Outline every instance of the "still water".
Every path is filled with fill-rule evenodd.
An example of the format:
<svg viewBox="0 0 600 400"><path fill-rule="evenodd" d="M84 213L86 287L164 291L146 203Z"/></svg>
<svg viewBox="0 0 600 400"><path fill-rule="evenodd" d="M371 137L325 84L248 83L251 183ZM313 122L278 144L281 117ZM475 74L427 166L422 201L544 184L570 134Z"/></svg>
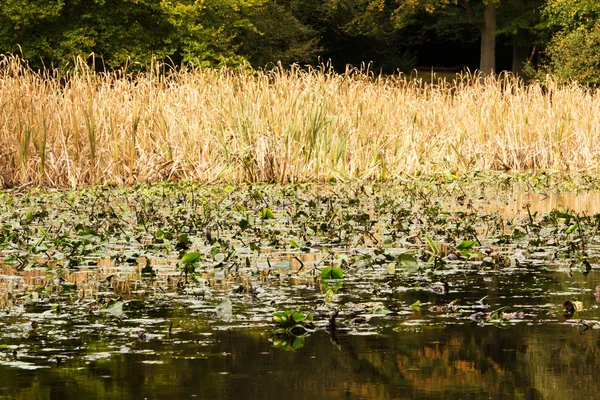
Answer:
<svg viewBox="0 0 600 400"><path fill-rule="evenodd" d="M567 209L591 215L600 210L598 192L576 196L547 194L506 195L501 201L457 202L465 209L443 212L429 201L404 205L397 197L350 201L334 189L325 202L323 193L287 198L273 219L265 214L261 197L228 197L225 202L208 199L206 204L223 206L189 235L194 249L204 255L193 285L181 268L179 255L165 248L165 219L157 214L156 222L138 223L143 210L127 213L127 198L118 204L123 214L106 226L119 226L104 243L85 215L70 225L75 206L56 213L39 231L30 222L45 215L36 211L39 203L15 199L15 211L5 206L5 258L14 260L0 265L0 399L544 399L600 399L600 307L593 292L600 283L599 219L565 212L544 217L550 210ZM276 335L272 313L286 310L314 313L314 330L299 338ZM38 258L64 245L70 252L91 245L97 246L93 255L80 255L78 265L32 263L26 251L35 250ZM198 204L181 195L182 208L160 196L150 198L145 206L151 211L162 198L167 216ZM340 265L347 270L342 282L323 282L317 272L326 265ZM480 235L482 253L457 255L459 242ZM418 258L419 269L395 260L408 249ZM279 242L257 255L247 249L252 239L261 244ZM207 226L232 242L216 249ZM254 221L240 218L242 208L263 210ZM99 202L91 195L93 217L112 218L110 212L97 212ZM134 249L120 249L125 236L138 237ZM444 242L444 247L425 243L426 233ZM297 234L317 220L310 237ZM36 248L52 234L58 238L42 249ZM574 313L564 309L566 300L578 304ZM313 243L319 229L326 249ZM222 268L229 257L237 257L238 264ZM27 216L19 216L24 204L32 209ZM294 208L303 211L289 217L284 211ZM105 201L112 208L118 194ZM71 199L57 195L62 204ZM336 236L338 229L349 233Z"/></svg>
<svg viewBox="0 0 600 400"><path fill-rule="evenodd" d="M390 399L394 398L447 399L538 399L598 398L598 332L587 332L583 335L571 326L529 326L524 324L507 329L492 326L480 327L470 324L464 326L442 326L417 332L394 332L386 329L378 337L340 334L338 338L340 349L333 347L326 332L312 335L300 352L283 352L272 349L261 331L251 330L214 333L214 343L203 349L206 358L189 353L188 358L134 354L114 355L107 359L66 362L63 366L31 371L1 367L2 393L6 398L25 399L142 399L185 398L195 399L272 399L284 397L291 399Z"/></svg>
<svg viewBox="0 0 600 400"><path fill-rule="evenodd" d="M35 311L12 317L14 322L3 334L5 346L0 369L0 397L15 399L271 399L413 399L537 399L598 398L600 350L600 312L593 296L594 283L600 282L600 274L594 270L588 274L547 271L533 275L523 271L499 274L449 274L450 293L446 295L426 290L406 290L406 281L395 278L381 278L378 286L387 288L387 292L376 296L389 312L381 315L360 308L342 315L335 330L320 329L304 338L303 346L292 352L273 347L272 327L267 314L254 314L248 296L232 297L232 316L226 321L214 317L209 308L178 307L159 299L151 310L115 320L95 319L82 315L76 324L66 316L42 318ZM475 318L477 312L491 310L509 304L516 313L512 318L496 321ZM562 301L575 296L584 303L585 308L570 318L564 315ZM358 301L354 294L360 282L351 282L346 295L342 289L336 296L338 302ZM448 310L441 307L456 299L459 306ZM40 321L35 330L28 326L28 320ZM420 308L410 307L417 299L424 305ZM298 299L310 297L304 288ZM170 334L166 325L174 321Z"/></svg>

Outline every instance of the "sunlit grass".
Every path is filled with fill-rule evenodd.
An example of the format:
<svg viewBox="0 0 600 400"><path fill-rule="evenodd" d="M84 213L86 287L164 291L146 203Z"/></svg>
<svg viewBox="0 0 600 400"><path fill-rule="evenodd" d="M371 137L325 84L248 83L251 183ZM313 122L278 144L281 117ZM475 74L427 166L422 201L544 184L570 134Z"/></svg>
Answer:
<svg viewBox="0 0 600 400"><path fill-rule="evenodd" d="M170 179L241 182L246 181L288 182L339 179L394 179L407 174L478 169L513 170L549 169L554 171L596 173L600 168L600 93L577 85L560 86L551 80L526 85L509 76L482 79L468 74L434 85L400 76L382 77L350 69L343 75L324 69L260 72L248 70L220 70L170 71L157 64L148 73L133 77L122 72L96 73L80 63L68 71L33 72L16 57L0 60L0 186L36 185L73 186L111 182L119 184Z"/></svg>

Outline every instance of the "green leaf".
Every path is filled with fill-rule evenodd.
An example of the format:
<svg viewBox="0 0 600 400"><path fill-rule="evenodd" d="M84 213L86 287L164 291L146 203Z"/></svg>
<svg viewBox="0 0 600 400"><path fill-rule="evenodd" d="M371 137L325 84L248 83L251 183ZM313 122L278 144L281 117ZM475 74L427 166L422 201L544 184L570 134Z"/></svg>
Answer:
<svg viewBox="0 0 600 400"><path fill-rule="evenodd" d="M428 245L430 249L434 255L439 255L439 244L438 242L433 240L429 235L425 235L425 238Z"/></svg>
<svg viewBox="0 0 600 400"><path fill-rule="evenodd" d="M510 309L512 307L508 306L503 306L494 311L490 314L490 319L495 320L499 319L504 311L506 311Z"/></svg>
<svg viewBox="0 0 600 400"><path fill-rule="evenodd" d="M143 310L145 307L145 302L140 300L131 300L127 302L126 303L127 309L130 310Z"/></svg>
<svg viewBox="0 0 600 400"><path fill-rule="evenodd" d="M100 312L106 313L119 318L124 316L125 314L123 310L124 302L122 301L118 301L108 306L107 308L100 310Z"/></svg>
<svg viewBox="0 0 600 400"><path fill-rule="evenodd" d="M334 279L343 279L343 270L340 268L334 267L331 272L331 277Z"/></svg>
<svg viewBox="0 0 600 400"><path fill-rule="evenodd" d="M327 303L331 302L332 299L335 293L332 289L328 289L325 294L324 297L324 302Z"/></svg>
<svg viewBox="0 0 600 400"><path fill-rule="evenodd" d="M300 248L300 246L294 239L290 239L289 241L290 245L294 248Z"/></svg>
<svg viewBox="0 0 600 400"><path fill-rule="evenodd" d="M221 249L219 245L216 245L212 247L210 251L212 257L214 258L217 254L221 253Z"/></svg>
<svg viewBox="0 0 600 400"><path fill-rule="evenodd" d="M188 234L182 234L178 236L177 240L178 244L184 245L188 245L191 244Z"/></svg>
<svg viewBox="0 0 600 400"><path fill-rule="evenodd" d="M71 291L76 289L77 288L76 284L68 282L63 282L61 285L63 289L63 290L67 291Z"/></svg>
<svg viewBox="0 0 600 400"><path fill-rule="evenodd" d="M390 248L392 247L394 242L392 238L388 236L385 236L383 240L383 248Z"/></svg>
<svg viewBox="0 0 600 400"><path fill-rule="evenodd" d="M412 304L411 307L417 311L420 311L421 307L421 302L422 301L418 300Z"/></svg>
<svg viewBox="0 0 600 400"><path fill-rule="evenodd" d="M418 263L417 261L411 254L407 253L403 253L398 256L398 262L402 264L404 267L409 269L414 270L418 269Z"/></svg>
<svg viewBox="0 0 600 400"><path fill-rule="evenodd" d="M201 258L202 254L198 252L189 252L191 253L187 253L182 257L181 261L185 264L192 264L196 262Z"/></svg>
<svg viewBox="0 0 600 400"><path fill-rule="evenodd" d="M284 312L276 312L272 314L272 317L273 321L281 326L287 326L289 323L288 315Z"/></svg>
<svg viewBox="0 0 600 400"><path fill-rule="evenodd" d="M321 278L324 279L330 279L331 277L331 271L333 267L329 266L331 267L326 267L321 270Z"/></svg>
<svg viewBox="0 0 600 400"><path fill-rule="evenodd" d="M263 219L274 219L275 217L273 211L270 209L265 207L265 208L262 209L260 213L260 217Z"/></svg>
<svg viewBox="0 0 600 400"><path fill-rule="evenodd" d="M340 279L336 280L328 279L322 279L321 281L321 285L324 289L332 291L332 294L336 293L337 291L343 287L343 281Z"/></svg>
<svg viewBox="0 0 600 400"><path fill-rule="evenodd" d="M394 263L388 263L387 266L387 273L391 275L393 275L395 274L396 264Z"/></svg>
<svg viewBox="0 0 600 400"><path fill-rule="evenodd" d="M463 241L459 243L456 247L457 250L471 250L477 243L476 241L468 240L463 240Z"/></svg>
<svg viewBox="0 0 600 400"><path fill-rule="evenodd" d="M306 316L303 314L299 312L294 312L291 316L295 323L299 323L305 320Z"/></svg>
<svg viewBox="0 0 600 400"><path fill-rule="evenodd" d="M579 229L579 225L577 224L573 224L566 229L565 234L567 234L567 235L573 232L578 229Z"/></svg>
<svg viewBox="0 0 600 400"><path fill-rule="evenodd" d="M343 271L341 268L335 267L331 267L331 266L325 268L321 270L321 278L324 279L343 279Z"/></svg>
<svg viewBox="0 0 600 400"><path fill-rule="evenodd" d="M512 235L513 239L517 240L522 238L526 236L526 233L518 228L515 228L513 231Z"/></svg>
<svg viewBox="0 0 600 400"><path fill-rule="evenodd" d="M292 344L292 348L295 350L297 350L303 347L305 338L302 336L295 338Z"/></svg>

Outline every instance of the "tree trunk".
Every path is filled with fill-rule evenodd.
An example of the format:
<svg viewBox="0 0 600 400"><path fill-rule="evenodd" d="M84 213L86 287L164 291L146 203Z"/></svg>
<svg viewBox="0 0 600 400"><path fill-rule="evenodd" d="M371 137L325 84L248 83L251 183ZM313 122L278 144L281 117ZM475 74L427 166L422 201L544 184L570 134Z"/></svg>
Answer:
<svg viewBox="0 0 600 400"><path fill-rule="evenodd" d="M513 74L518 75L522 72L524 66L528 60L531 52L531 49L528 47L523 47L520 43L517 35L512 38L512 70Z"/></svg>
<svg viewBox="0 0 600 400"><path fill-rule="evenodd" d="M484 4L484 23L481 29L481 41L480 64L480 72L486 76L494 73L496 66L495 54L496 42L495 38L496 22L496 6L493 0L486 0Z"/></svg>
<svg viewBox="0 0 600 400"><path fill-rule="evenodd" d="M512 66L511 71L516 75L520 74L525 64L528 60L531 51L530 47L522 45L527 42L527 38L525 33L521 30L517 30L517 32L512 37ZM509 2L514 8L520 12L524 11L523 10L523 0L509 0Z"/></svg>

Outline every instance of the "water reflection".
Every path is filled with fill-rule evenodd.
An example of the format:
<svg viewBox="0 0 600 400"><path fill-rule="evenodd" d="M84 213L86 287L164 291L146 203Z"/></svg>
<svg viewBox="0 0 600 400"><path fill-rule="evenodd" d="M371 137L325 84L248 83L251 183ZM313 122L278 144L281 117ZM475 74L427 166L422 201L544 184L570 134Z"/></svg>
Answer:
<svg viewBox="0 0 600 400"><path fill-rule="evenodd" d="M588 191L586 192L561 192L555 193L551 192L544 194L529 192L516 192L509 196L503 195L501 200L486 203L482 206L484 210L493 212L498 210L505 216L513 216L525 212L528 206L531 212L548 213L554 210L563 210L567 208L578 213L585 213L589 215L600 213L600 192L596 191Z"/></svg>
<svg viewBox="0 0 600 400"><path fill-rule="evenodd" d="M570 325L517 325L507 329L491 326L480 326L474 324L439 326L417 332L387 330L377 336L338 335L340 347L332 345L328 333L320 332L307 339L301 351L285 352L271 347L262 330L216 331L214 344L195 354L164 354L160 355L124 354L93 360L66 361L61 365L34 371L0 367L1 395L16 399L141 399L180 398L275 399L284 396L289 399L383 399L414 398L426 399L491 398L559 399L574 398L596 398L600 375L597 368L600 349L597 331L580 332Z"/></svg>
<svg viewBox="0 0 600 400"><path fill-rule="evenodd" d="M166 398L235 399L319 399L373 399L538 398L561 399L579 397L595 398L599 380L600 333L594 291L600 279L600 272L594 268L589 275L539 269L522 271L447 275L451 291L446 295L409 286L400 276L381 278L378 287L389 289L388 295L376 299L392 313L386 314L362 313L349 307L363 283L359 280L346 282L336 301L343 305L335 333L321 330L304 338L301 346L285 348L273 342L272 325L265 323L268 313L251 323L243 316L249 310L248 295L231 296L234 322L205 318L205 308L183 307L172 297L159 298L145 312L132 311L123 320L104 315L92 315L75 305L71 314L48 314L48 309L28 308L24 315L2 315L4 344L0 354L0 396L16 399L158 399ZM487 312L508 305L525 315L517 320L494 323L471 320L470 316L478 309L478 300L486 295ZM562 303L574 296L584 303L584 311L577 311L573 319L564 319ZM447 304L456 300L457 308L446 311L431 311L430 306ZM368 319L356 325L350 321L353 311ZM299 298L307 297L312 289L298 290ZM426 305L418 310L409 306L418 300ZM73 321L71 315L78 315L80 320Z"/></svg>
<svg viewBox="0 0 600 400"><path fill-rule="evenodd" d="M566 207L593 215L600 210L600 196L595 192L577 194L517 194L475 205L508 214L509 220L496 227L494 218L483 217L472 224L491 245L482 246L487 252L475 261L451 259L440 269L425 263L426 248L419 231L433 228L446 247L456 245L459 238L469 237L469 215L464 213L444 220L427 199L420 213L401 226L385 217L373 225L370 235L362 235L364 222L340 220L339 227L361 235L331 251L304 241L306 253L296 248L284 234L281 247L254 255L246 249L240 249L241 261L227 272L207 262L194 285L186 285L172 255L153 258L131 256L129 261L104 255L93 264L61 269L60 279L51 273L58 265L24 268L0 263L0 397L19 399L138 399L185 398L218 399L337 399L580 398L597 398L600 325L598 239L596 224L585 228L590 240L579 253L562 225L556 223L546 243L521 240L506 244L498 233L513 234L514 225L528 231L528 226L513 223L512 216L523 214L526 203L532 213ZM272 312L295 309L316 314L322 323L316 332L302 338L272 336ZM315 268L335 254L343 258L357 255L358 260L341 283L323 284ZM411 271L397 263L392 274L382 248L395 257L399 248L420 254L421 269ZM509 306L512 317L490 322L492 312ZM336 331L324 329L334 309L340 310ZM564 304L582 301L583 307L565 314ZM393 227L401 238L396 242L384 232ZM141 275L148 265L154 274ZM210 259L211 248L201 247ZM288 224L277 227L287 233ZM383 211L396 207L386 203ZM402 212L393 215L402 222Z"/></svg>

